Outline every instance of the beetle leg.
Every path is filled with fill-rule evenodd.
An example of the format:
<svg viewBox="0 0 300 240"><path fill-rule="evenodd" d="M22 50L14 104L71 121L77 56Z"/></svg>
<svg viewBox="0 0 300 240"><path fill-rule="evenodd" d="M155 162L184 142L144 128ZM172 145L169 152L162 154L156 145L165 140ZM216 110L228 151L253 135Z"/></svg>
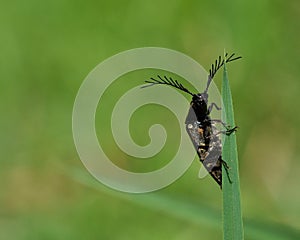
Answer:
<svg viewBox="0 0 300 240"><path fill-rule="evenodd" d="M237 128L237 126L234 127L230 129L229 127L227 130L222 131L222 130L215 133L214 135L223 134L227 134L225 135L230 136L233 132L237 131L238 126Z"/></svg>
<svg viewBox="0 0 300 240"><path fill-rule="evenodd" d="M228 130L230 126L225 123L219 119L211 119L210 122L213 122L220 123Z"/></svg>
<svg viewBox="0 0 300 240"><path fill-rule="evenodd" d="M213 102L213 104L212 102L208 108L208 114L210 114L213 108L213 105L217 110L221 110L221 107L219 107L216 105L217 104Z"/></svg>
<svg viewBox="0 0 300 240"><path fill-rule="evenodd" d="M230 169L227 163L221 158L220 159L220 160L222 164L223 165L226 172L226 174L230 183L232 184L232 181L229 175L229 171L228 170Z"/></svg>

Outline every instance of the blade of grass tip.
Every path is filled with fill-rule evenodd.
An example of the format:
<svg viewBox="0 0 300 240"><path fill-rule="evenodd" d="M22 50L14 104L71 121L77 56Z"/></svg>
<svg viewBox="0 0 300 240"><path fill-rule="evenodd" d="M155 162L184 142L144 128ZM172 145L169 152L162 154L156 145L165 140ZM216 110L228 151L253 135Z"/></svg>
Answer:
<svg viewBox="0 0 300 240"><path fill-rule="evenodd" d="M240 192L240 188L238 168L238 157L237 152L236 137L234 133L229 136L225 136L223 140L223 149L222 153L223 159L229 167L228 172L232 183L230 183L229 178L225 176L226 170L223 165L222 173L223 172L222 184L223 188L222 192L223 194L223 240L240 240L244 239L244 235L242 217L241 209ZM222 113L222 121L225 122L232 127L235 126L232 99L231 92L228 79L226 64L224 63L223 79L222 84L222 98L224 106Z"/></svg>

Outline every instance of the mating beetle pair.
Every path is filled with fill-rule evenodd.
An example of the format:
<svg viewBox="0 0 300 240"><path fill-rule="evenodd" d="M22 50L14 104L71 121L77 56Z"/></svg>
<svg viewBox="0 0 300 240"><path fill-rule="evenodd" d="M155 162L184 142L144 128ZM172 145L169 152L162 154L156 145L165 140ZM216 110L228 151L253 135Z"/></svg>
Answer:
<svg viewBox="0 0 300 240"><path fill-rule="evenodd" d="M234 57L234 53L228 57L228 53L223 60L220 55L209 71L208 79L206 88L204 92L195 94L191 92L176 80L174 80L170 77L165 77L157 76L158 79L152 78L144 82L152 84L147 86L162 84L160 85L169 85L191 95L192 99L187 117L185 122L186 126L186 130L196 150L200 160L206 169L222 189L222 164L231 183L228 171L228 165L222 158L222 147L220 134L224 134L229 135L236 131L237 127L231 128L219 119L211 119L210 114L214 107L218 110L222 110L214 103L208 104L208 89L212 80L219 69L226 63L228 63L241 58L242 57ZM216 127L216 123L222 124L227 129L224 131L219 131Z"/></svg>

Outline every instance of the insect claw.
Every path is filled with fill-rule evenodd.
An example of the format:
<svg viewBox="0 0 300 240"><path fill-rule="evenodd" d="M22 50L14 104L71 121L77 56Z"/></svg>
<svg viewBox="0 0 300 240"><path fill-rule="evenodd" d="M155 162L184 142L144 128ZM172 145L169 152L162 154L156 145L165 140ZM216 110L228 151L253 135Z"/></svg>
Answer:
<svg viewBox="0 0 300 240"><path fill-rule="evenodd" d="M238 126L237 128L237 126L233 127L235 128L229 129L224 133L228 136L230 135L234 132L237 131Z"/></svg>

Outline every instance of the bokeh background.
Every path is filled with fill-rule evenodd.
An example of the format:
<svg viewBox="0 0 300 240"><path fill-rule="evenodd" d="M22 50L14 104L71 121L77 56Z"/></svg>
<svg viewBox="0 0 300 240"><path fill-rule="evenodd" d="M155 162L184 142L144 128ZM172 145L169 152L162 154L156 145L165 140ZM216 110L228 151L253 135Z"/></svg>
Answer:
<svg viewBox="0 0 300 240"><path fill-rule="evenodd" d="M71 120L73 103L77 92L84 78L98 63L118 52L138 47L154 46L170 48L188 54L208 69L212 61L226 49L241 54L244 59L228 67L234 103L236 123L240 128L237 134L240 168L242 206L246 239L300 239L300 202L299 179L300 161L298 133L300 129L299 96L300 90L300 45L300 2L296 0L286 1L275 0L231 1L156 1L71 1L65 0L41 1L31 0L26 1L0 1L0 16L0 164L0 239L197 239L222 239L222 194L218 187L210 178L198 180L199 163L196 159L184 176L170 186L158 192L140 195L131 195L113 191L97 182L84 168L78 156L73 142ZM135 124L140 128L149 117L146 110ZM104 126L97 124L98 131L106 131ZM215 81L220 88L220 76ZM122 88L117 86L115 90L121 92Z"/></svg>

